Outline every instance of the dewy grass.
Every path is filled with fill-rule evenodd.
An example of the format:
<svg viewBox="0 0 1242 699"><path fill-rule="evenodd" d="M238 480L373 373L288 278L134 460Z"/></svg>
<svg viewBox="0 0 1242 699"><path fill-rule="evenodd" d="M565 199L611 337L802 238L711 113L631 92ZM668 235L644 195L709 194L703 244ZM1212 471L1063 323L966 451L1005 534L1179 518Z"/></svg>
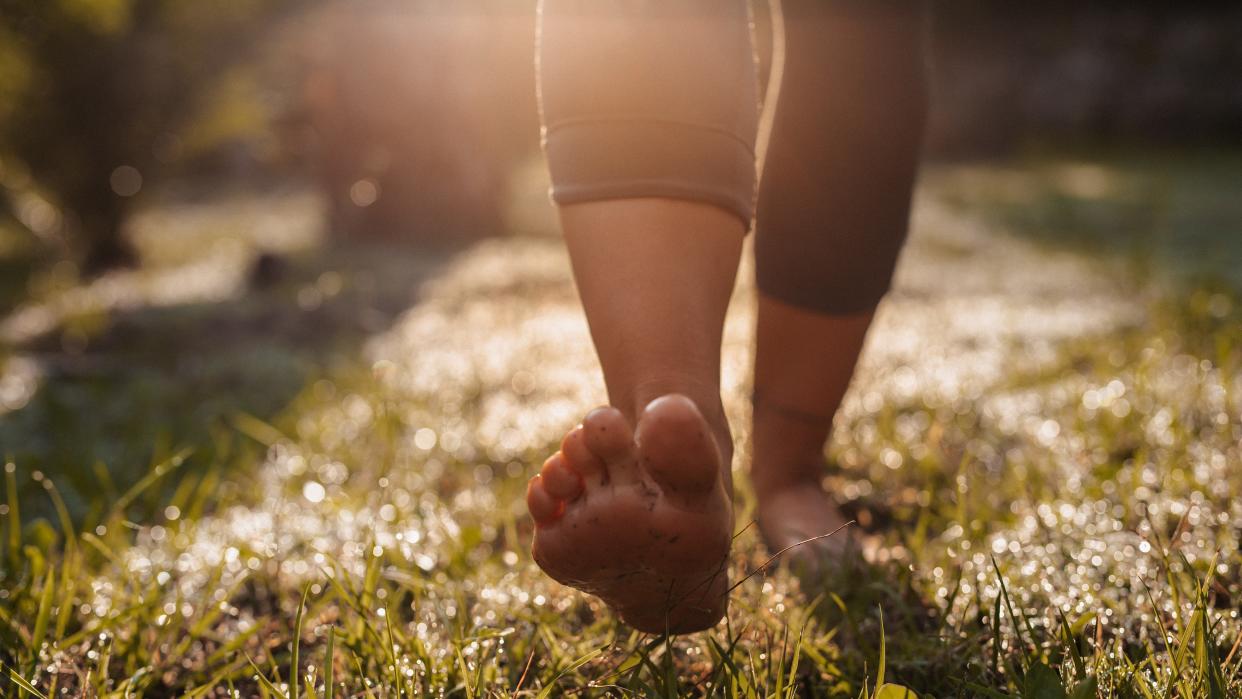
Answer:
<svg viewBox="0 0 1242 699"><path fill-rule="evenodd" d="M779 564L736 586L727 620L713 631L677 638L643 636L617 623L601 604L548 581L527 555L531 527L520 505L525 478L601 391L563 255L556 241L508 240L483 245L443 270L416 308L349 358L319 371L283 411L256 417L243 405L207 429L152 441L147 430L114 436L154 455L143 473L111 483L110 470L87 463L70 479L16 461L5 469L0 528L0 696L196 697L815 696L880 699L919 697L1242 697L1239 550L1242 514L1242 302L1228 286L1199 282L1184 291L1160 291L1115 265L1001 236L939 204L934 177L894 296L886 306L831 446L829 481L877 552L872 564L805 589ZM750 308L742 303L726 331L726 400L735 425L744 425ZM732 577L739 582L768 558L748 523L752 500L742 484Z"/></svg>

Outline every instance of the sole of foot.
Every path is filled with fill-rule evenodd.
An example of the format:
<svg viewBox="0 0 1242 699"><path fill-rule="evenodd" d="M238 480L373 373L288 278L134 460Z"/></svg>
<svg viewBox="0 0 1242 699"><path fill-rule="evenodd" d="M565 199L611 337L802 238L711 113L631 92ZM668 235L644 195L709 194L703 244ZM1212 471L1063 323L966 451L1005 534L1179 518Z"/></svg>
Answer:
<svg viewBox="0 0 1242 699"><path fill-rule="evenodd" d="M723 616L727 607L727 562L733 527L731 496L723 476L724 465L715 434L693 401L675 393L650 402L633 430L619 411L609 407L595 409L564 438L560 451L550 457L528 486L527 503L536 525L532 553L540 567L555 580L601 598L634 628L651 633L687 633L713 627Z"/></svg>

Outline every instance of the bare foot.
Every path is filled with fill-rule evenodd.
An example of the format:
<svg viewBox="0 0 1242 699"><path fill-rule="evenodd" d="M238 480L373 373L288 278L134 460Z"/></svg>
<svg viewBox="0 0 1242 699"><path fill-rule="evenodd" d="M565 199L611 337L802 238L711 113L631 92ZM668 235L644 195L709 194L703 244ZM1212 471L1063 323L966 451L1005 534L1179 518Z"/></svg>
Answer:
<svg viewBox="0 0 1242 699"><path fill-rule="evenodd" d="M634 628L651 633L685 633L709 628L722 618L726 608L728 580L726 562L732 539L732 498L722 472L727 466L708 422L690 399L673 393L651 402L643 412L633 433L622 414L614 408L597 408L565 437L560 451L550 457L528 486L527 503L536 524L533 556L542 569L559 582L600 597Z"/></svg>
<svg viewBox="0 0 1242 699"><path fill-rule="evenodd" d="M822 581L827 573L849 566L858 554L859 543L853 526L845 526L848 521L816 479L802 479L777 486L757 487L758 509L757 513L759 529L770 551L774 554L785 550L780 559L802 578L804 583ZM811 541L806 540L828 534L833 535Z"/></svg>

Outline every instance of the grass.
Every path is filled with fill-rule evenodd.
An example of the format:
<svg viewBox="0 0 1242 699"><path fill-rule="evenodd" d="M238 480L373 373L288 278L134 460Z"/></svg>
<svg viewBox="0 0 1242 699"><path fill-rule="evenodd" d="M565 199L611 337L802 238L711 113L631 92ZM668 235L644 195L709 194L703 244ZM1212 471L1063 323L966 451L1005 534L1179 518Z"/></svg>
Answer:
<svg viewBox="0 0 1242 699"><path fill-rule="evenodd" d="M936 373L973 368L891 360L885 346L872 347L830 447L828 480L880 552L873 563L806 590L785 569L760 570L766 556L749 522L750 495L740 491L734 580L729 619L710 632L674 638L640 634L618 623L598 602L547 581L528 558L530 526L520 507L525 478L600 389L555 241L500 241L451 259L405 250L383 250L388 267L309 251L297 253L290 279L238 301L173 306L161 312L109 310L74 356L148 368L149 382L109 370L48 373L26 405L0 417L7 451L0 521L0 695L112 697L751 696L928 697L1242 697L1239 548L1242 519L1242 296L1207 267L1155 280L1152 261L1104 240L1054 240L1063 221L1128 216L1134 201L1099 182L1165 176L1164 169L1098 161L1076 195L1056 182L1068 165L956 167L932 172L926 192L960 224L958 205L1019 241L1022 263L1056 268L1063 254L1086 260L1134 313L1091 331L1002 338L994 347L1002 372L980 389ZM329 340L275 322L329 271L341 275L340 294L310 315ZM352 323L360 306L400 307L411 264L431 279L412 311L383 332ZM972 250L955 248L951 231L914 242L915 252L933 271ZM922 311L916 293L893 299L893 326ZM744 424L745 378L728 379L734 424ZM69 351L43 340L12 351L59 358ZM216 361L212 373L183 375L186 356ZM1164 221L1205 221L1212 212L1177 207ZM726 348L727 365L745 366L744 337ZM976 364L977 339L945 345ZM1168 239L1184 224L1149 224L1149 238ZM261 320L246 328L219 325L240 312ZM1016 219L1006 198L1020 195L1030 214ZM1203 191L1189 206L1217 207L1220 198ZM221 351L221 336L231 348L267 344L265 352ZM883 322L877 337L899 344Z"/></svg>

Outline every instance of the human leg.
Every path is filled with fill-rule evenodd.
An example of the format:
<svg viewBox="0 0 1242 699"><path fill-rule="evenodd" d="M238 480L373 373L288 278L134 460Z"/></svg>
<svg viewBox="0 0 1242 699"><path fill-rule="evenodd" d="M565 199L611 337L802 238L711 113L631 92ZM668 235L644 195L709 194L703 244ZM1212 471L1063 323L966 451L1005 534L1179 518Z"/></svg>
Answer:
<svg viewBox="0 0 1242 699"><path fill-rule="evenodd" d="M784 78L760 192L756 246L757 282L760 294L757 326L752 477L757 497L760 530L775 550L836 529L845 521L822 486L823 446L853 371L876 306L887 290L906 231L927 99L923 63L923 16L918 0L883 0L868 3L845 0L784 0L786 39ZM840 553L848 541L848 533L805 547L793 555L813 563Z"/></svg>
<svg viewBox="0 0 1242 699"><path fill-rule="evenodd" d="M644 631L690 631L712 626L725 612L727 581L724 567L732 535L730 462L733 447L719 397L720 335L752 206L754 182L753 148L757 102L746 5L740 0L544 0L541 18L541 88L546 150L575 276L605 377L611 406L591 411L528 486L528 504L536 522L534 557L556 579L602 597L629 622Z"/></svg>

